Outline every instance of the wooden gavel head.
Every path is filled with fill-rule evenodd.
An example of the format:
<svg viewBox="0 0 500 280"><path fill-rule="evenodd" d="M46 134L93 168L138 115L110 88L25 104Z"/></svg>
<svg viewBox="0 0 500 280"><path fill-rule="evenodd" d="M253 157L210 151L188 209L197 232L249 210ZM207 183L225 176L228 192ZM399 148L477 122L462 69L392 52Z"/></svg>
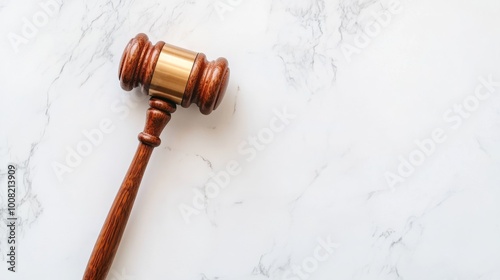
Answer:
<svg viewBox="0 0 500 280"><path fill-rule="evenodd" d="M197 53L174 46L161 41L153 45L145 34L140 33L127 44L122 56L119 69L119 77L122 89L129 91L141 85L142 93L178 104L186 108L195 103L203 114L208 114L218 107L225 93L228 83L230 73L227 60L223 58L208 62L204 53Z"/></svg>

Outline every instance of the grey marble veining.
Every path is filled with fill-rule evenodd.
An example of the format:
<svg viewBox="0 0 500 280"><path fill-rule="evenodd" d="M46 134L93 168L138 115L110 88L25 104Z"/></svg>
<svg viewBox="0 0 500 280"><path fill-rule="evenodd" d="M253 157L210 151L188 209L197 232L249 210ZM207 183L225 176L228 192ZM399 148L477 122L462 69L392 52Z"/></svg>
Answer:
<svg viewBox="0 0 500 280"><path fill-rule="evenodd" d="M209 116L202 116L196 108L179 108L162 135L162 144L154 151L118 253L108 279L187 279L194 280L255 279L305 280L310 279L500 280L499 202L500 130L500 32L500 2L491 0L467 1L394 0L277 1L84 1L40 0L41 1L0 1L1 71L3 86L0 119L0 217L7 224L7 164L17 165L18 272L7 271L8 232L4 224L0 226L0 279L80 279L98 233L134 153L147 106L147 98L136 91L129 93L119 88L118 65L125 44L139 32L146 32L154 42L159 40L206 53L208 58L227 57L232 71L229 89L221 106Z"/></svg>

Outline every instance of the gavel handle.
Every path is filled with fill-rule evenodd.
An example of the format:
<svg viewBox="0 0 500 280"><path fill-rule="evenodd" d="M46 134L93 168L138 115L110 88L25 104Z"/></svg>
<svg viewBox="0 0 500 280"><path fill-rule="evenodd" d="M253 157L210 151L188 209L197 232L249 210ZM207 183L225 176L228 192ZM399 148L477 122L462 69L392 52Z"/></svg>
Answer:
<svg viewBox="0 0 500 280"><path fill-rule="evenodd" d="M138 137L140 142L132 162L117 194L106 219L96 242L84 273L83 280L105 280L108 273L118 248L128 220L143 176L154 147L158 146L161 142L159 135L170 119L170 114L175 111L175 104L170 103L156 98L151 98L144 130Z"/></svg>
<svg viewBox="0 0 500 280"><path fill-rule="evenodd" d="M134 158L122 184L116 196L96 242L85 272L83 279L88 280L96 280L105 279L111 266L127 223L129 217L148 161L154 148L140 143Z"/></svg>

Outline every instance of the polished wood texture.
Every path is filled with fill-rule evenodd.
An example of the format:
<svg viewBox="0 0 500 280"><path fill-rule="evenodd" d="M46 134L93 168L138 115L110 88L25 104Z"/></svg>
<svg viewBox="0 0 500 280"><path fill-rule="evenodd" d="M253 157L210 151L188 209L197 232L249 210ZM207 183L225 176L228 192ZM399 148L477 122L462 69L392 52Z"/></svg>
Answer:
<svg viewBox="0 0 500 280"><path fill-rule="evenodd" d="M205 55L203 53L199 53L195 60L193 68L185 90L184 97L180 106L187 108L194 102L200 109L201 113L205 114L209 114L218 107L222 99L227 88L230 73L227 60L224 58L219 58L214 61L208 62Z"/></svg>
<svg viewBox="0 0 500 280"><path fill-rule="evenodd" d="M146 35L141 33L129 41L123 53L119 68L119 78L121 87L125 90L129 91L142 84L141 89L143 93L148 94L150 85L158 58L165 43L161 41L153 46Z"/></svg>
<svg viewBox="0 0 500 280"><path fill-rule="evenodd" d="M141 181L150 157L154 148L160 145L161 141L159 135L170 119L171 115L176 109L176 105L159 99L151 98L149 103L150 107L147 112L147 117L144 131L139 134L138 138L140 142L132 162L113 203L96 242L85 272L83 279L88 280L96 280L105 279L108 273L117 250L128 220Z"/></svg>
<svg viewBox="0 0 500 280"><path fill-rule="evenodd" d="M96 242L83 277L84 280L104 280L108 274L131 212L138 189L153 149L161 144L160 134L170 119L171 115L176 109L176 104L169 100L152 97L149 102L150 106L148 110L144 131L138 137L140 142L132 162L113 203ZM203 114L208 114L220 104L228 84L229 70L227 61L223 57L209 63L203 54L199 53L196 57L189 77L181 104L184 108L193 103L197 104ZM141 86L142 91L147 94L161 50L165 43L159 42L153 46L145 34L138 34L126 47L120 64L119 77L122 88L129 91L136 87Z"/></svg>
<svg viewBox="0 0 500 280"><path fill-rule="evenodd" d="M210 114L213 110L217 108L223 98L228 84L230 72L226 58L219 58L214 61L208 61L203 53L198 53L185 89L184 96L180 105L186 108L193 103L197 105L203 114ZM136 87L141 86L142 92L149 95L149 89L156 64L161 51L165 43L161 41L153 45L145 34L140 33L127 44L121 63L119 73L119 78L123 89L129 91Z"/></svg>

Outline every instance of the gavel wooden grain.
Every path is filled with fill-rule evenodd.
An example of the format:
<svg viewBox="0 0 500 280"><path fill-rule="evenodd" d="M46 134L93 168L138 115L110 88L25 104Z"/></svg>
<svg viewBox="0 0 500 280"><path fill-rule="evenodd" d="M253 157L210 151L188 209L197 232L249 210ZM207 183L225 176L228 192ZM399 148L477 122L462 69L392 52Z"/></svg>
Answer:
<svg viewBox="0 0 500 280"><path fill-rule="evenodd" d="M153 46L146 35L141 33L131 40L125 48L120 64L119 77L122 88L128 91L141 85L142 92L151 96L144 130L138 135L139 143L136 153L108 214L94 247L83 277L84 280L102 280L106 278L116 253L148 162L154 148L160 145L161 141L159 135L171 118L171 114L176 110L176 104L187 107L194 102L203 114L208 114L218 107L228 86L229 72L227 59L222 58L209 62L203 54L190 51L167 44L161 41Z"/></svg>

